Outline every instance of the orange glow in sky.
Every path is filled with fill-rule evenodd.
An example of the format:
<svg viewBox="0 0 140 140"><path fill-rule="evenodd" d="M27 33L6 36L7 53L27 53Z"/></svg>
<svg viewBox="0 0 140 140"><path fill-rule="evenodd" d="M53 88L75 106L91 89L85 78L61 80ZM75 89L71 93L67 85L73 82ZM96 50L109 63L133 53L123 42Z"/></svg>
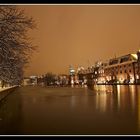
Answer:
<svg viewBox="0 0 140 140"><path fill-rule="evenodd" d="M30 31L30 36L34 45L38 45L38 52L32 53L32 58L29 65L30 67L26 69L25 74L26 76L31 75L37 75L44 74L48 72L59 73L64 73L68 74L69 64L76 68L80 66L86 67L92 65L98 60L104 60L109 59L115 56L119 56L131 53L135 53L139 50L140 46L140 5L131 5L127 6L121 5L88 5L90 6L82 5L83 6L77 5L26 5L22 6L22 5L17 7L24 8L26 14L33 17L37 24L37 29Z"/></svg>

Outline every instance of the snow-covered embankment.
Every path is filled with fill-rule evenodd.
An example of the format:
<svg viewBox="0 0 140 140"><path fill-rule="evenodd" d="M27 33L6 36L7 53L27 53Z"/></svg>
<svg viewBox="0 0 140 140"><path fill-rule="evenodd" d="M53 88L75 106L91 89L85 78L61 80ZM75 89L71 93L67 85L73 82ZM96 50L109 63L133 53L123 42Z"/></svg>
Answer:
<svg viewBox="0 0 140 140"><path fill-rule="evenodd" d="M14 90L15 90L15 88L19 87L17 86L10 86L12 87L8 87L0 88L0 102L2 100Z"/></svg>

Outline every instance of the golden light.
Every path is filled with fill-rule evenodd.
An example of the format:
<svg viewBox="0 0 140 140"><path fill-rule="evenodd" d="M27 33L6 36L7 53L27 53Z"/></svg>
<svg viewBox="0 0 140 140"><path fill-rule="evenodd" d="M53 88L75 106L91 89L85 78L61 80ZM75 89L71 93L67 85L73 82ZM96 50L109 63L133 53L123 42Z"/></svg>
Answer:
<svg viewBox="0 0 140 140"><path fill-rule="evenodd" d="M139 59L138 58L137 54L131 54L135 59ZM139 51L140 51L140 50L139 49Z"/></svg>

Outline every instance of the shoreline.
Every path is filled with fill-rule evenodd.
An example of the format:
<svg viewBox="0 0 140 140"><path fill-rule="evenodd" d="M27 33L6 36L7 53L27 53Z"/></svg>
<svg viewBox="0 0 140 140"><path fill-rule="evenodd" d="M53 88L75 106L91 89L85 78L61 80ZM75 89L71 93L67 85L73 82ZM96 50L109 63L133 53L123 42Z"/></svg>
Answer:
<svg viewBox="0 0 140 140"><path fill-rule="evenodd" d="M1 88L0 91L0 102L5 98L18 87L20 86L11 86L13 87Z"/></svg>

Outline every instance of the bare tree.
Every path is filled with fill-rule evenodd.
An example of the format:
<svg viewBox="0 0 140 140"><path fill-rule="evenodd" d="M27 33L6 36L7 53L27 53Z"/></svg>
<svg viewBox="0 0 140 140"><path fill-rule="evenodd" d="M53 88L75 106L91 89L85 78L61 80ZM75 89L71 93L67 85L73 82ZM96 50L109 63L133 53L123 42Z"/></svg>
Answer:
<svg viewBox="0 0 140 140"><path fill-rule="evenodd" d="M28 62L30 57L29 57L32 51L36 49L35 48L29 40L28 36L27 38L27 33L29 29L34 29L35 27L35 23L32 17L28 17L25 15L23 10L21 10L15 6L0 6L0 80L10 84L20 84L23 77L23 69L26 63L27 64Z"/></svg>

